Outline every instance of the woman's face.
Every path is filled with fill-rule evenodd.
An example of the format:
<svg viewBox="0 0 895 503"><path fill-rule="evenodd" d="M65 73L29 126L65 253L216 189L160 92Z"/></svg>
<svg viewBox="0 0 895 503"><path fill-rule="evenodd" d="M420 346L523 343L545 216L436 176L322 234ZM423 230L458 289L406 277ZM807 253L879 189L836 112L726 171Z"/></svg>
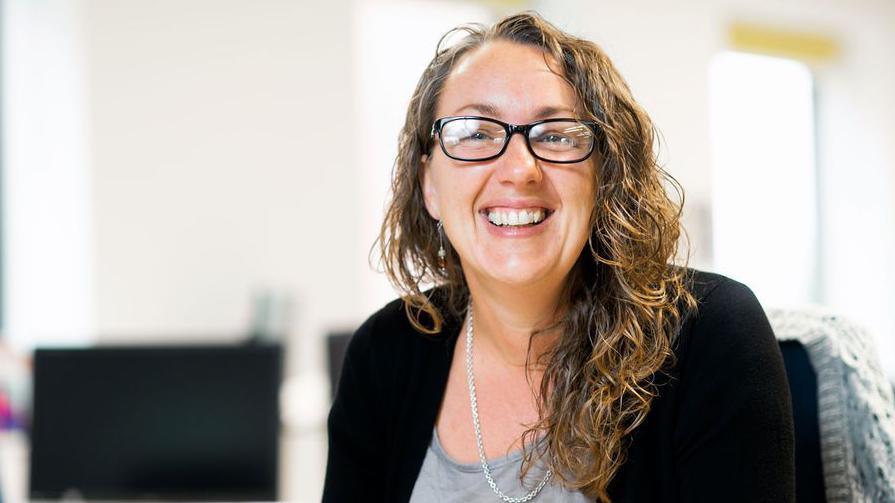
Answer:
<svg viewBox="0 0 895 503"><path fill-rule="evenodd" d="M503 155L490 161L472 162L457 161L447 157L436 142L429 158L424 160L423 184L426 206L431 216L443 222L447 237L459 255L469 282L484 285L497 283L518 286L555 286L564 281L587 241L594 194L593 157L575 164L555 164L535 159L527 148L523 134L514 134ZM578 118L580 106L570 85L549 70L541 49L511 42L495 40L464 56L446 80L436 110L436 118L463 115L484 116L519 125L549 118ZM507 225L539 213L546 216L539 224Z"/></svg>

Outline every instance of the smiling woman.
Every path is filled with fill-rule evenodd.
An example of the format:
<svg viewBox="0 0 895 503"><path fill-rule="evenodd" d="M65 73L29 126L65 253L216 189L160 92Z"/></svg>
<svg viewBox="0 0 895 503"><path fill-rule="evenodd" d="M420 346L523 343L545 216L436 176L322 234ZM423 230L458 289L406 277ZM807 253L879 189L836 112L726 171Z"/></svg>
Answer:
<svg viewBox="0 0 895 503"><path fill-rule="evenodd" d="M607 57L594 43L565 34L536 15L528 13L507 17L491 27L461 27L465 37L455 45L440 48L418 83L401 135L390 204L379 241L388 276L405 295L375 314L354 334L329 420L330 447L324 501L488 502L493 501L793 501L793 438L789 396L779 349L761 308L747 287L726 278L676 266L680 210L663 189L664 180L679 188L655 162L653 126Z"/></svg>

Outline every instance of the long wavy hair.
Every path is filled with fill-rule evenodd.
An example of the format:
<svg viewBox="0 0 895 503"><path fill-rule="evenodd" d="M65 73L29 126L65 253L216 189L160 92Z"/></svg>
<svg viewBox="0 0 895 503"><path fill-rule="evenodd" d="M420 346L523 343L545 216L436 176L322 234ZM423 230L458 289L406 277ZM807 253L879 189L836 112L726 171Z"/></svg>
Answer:
<svg viewBox="0 0 895 503"><path fill-rule="evenodd" d="M430 334L440 333L446 315L461 319L470 297L459 256L449 247L443 271L438 257L439 231L425 208L421 180L422 157L431 153L434 145L431 133L437 102L446 79L462 56L492 40L504 40L541 48L549 67L575 89L586 119L596 121L601 129L593 158L595 189L590 238L565 282L562 316L551 328L561 332L557 344L540 359L545 370L536 394L540 420L523 434L523 445L540 445L539 450L525 449L523 475L537 455L564 485L603 502L609 502L608 486L624 460L630 435L645 418L657 393L654 377L673 362L672 343L688 310L695 308L695 301L686 284L686 268L676 266L683 195L680 185L659 166L654 148L658 139L656 130L605 53L594 43L565 33L531 12L508 16L490 27L468 24L449 31L439 43L435 56L424 71L413 94L400 135L391 188L392 197L377 241L382 265L390 280L403 294L408 319L419 331ZM664 183L677 193L679 204L666 193ZM546 442L532 442L542 434ZM440 288L423 291L432 284Z"/></svg>

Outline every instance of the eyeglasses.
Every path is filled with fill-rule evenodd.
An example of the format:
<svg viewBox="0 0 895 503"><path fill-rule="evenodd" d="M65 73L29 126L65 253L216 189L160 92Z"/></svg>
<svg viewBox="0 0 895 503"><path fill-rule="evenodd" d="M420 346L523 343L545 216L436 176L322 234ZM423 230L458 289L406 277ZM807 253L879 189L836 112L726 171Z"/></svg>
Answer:
<svg viewBox="0 0 895 503"><path fill-rule="evenodd" d="M513 125L489 118L473 116L437 118L432 127L431 136L438 134L441 148L448 157L456 160L473 162L490 160L501 156L505 151L513 134L520 133L525 137L528 149L535 158L552 163L576 163L587 159L594 150L597 128L596 122L562 118L548 119L524 125Z"/></svg>

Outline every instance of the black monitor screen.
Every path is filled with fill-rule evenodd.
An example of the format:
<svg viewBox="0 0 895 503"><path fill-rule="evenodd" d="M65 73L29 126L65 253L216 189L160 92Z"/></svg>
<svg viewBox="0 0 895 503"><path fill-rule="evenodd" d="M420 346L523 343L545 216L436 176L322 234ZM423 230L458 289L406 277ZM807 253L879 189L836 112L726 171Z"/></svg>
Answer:
<svg viewBox="0 0 895 503"><path fill-rule="evenodd" d="M279 420L278 392L281 376L281 352L278 347L256 346L200 347L137 347L36 350L34 362L34 393L30 480L31 499L56 499L70 493L93 499L264 500L276 500Z"/></svg>

